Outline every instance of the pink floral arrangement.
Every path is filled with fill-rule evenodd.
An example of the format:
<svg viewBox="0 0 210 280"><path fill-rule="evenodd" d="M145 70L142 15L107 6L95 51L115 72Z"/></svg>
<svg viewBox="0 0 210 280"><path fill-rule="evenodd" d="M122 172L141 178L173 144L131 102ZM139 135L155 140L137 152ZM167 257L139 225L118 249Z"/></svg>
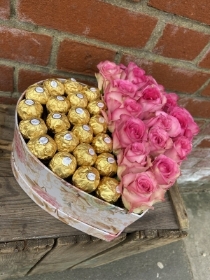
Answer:
<svg viewBox="0 0 210 280"><path fill-rule="evenodd" d="M130 212L139 213L147 209L153 208L154 203L164 200L164 194L175 182L180 175L180 167L182 162L192 150L192 138L199 133L199 128L188 111L177 104L178 96L174 93L166 93L163 86L158 84L154 78L145 74L145 71L132 62L126 67L122 64L118 65L112 62L106 61L98 64L99 73L96 76L99 88L102 92L108 109L104 114L107 120L109 129L112 134L113 140L113 150L117 158L118 168L118 177L120 181L120 191L122 195L122 201L125 207Z"/></svg>

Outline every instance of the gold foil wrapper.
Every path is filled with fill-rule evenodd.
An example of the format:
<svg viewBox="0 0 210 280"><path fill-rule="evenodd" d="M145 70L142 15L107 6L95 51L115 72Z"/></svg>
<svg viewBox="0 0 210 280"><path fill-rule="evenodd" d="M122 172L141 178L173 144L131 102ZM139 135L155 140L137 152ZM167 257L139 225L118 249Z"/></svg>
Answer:
<svg viewBox="0 0 210 280"><path fill-rule="evenodd" d="M80 189L88 193L90 193L94 191L98 186L100 181L100 176L98 171L94 167L88 166L81 166L83 167L79 167L75 172L72 178L73 184Z"/></svg>
<svg viewBox="0 0 210 280"><path fill-rule="evenodd" d="M100 93L99 89L94 87L88 88L90 87L87 87L83 89L83 91L87 98L89 102L96 101L94 100L100 99L101 94Z"/></svg>
<svg viewBox="0 0 210 280"><path fill-rule="evenodd" d="M88 110L91 115L96 115L100 114L102 110L106 110L106 108L105 103L101 100L97 100L90 102L87 107Z"/></svg>
<svg viewBox="0 0 210 280"><path fill-rule="evenodd" d="M32 99L24 99L18 104L17 109L17 110L19 117L23 120L34 118L40 118L43 112L43 107L39 102L31 100Z"/></svg>
<svg viewBox="0 0 210 280"><path fill-rule="evenodd" d="M65 88L63 83L57 79L48 79L43 82L44 87L47 89L50 94L51 95L55 96L60 95L64 95L65 91Z"/></svg>
<svg viewBox="0 0 210 280"><path fill-rule="evenodd" d="M88 125L84 124L85 125L75 125L72 130L72 131L76 136L79 139L80 143L91 143L93 138L93 132L92 128Z"/></svg>
<svg viewBox="0 0 210 280"><path fill-rule="evenodd" d="M79 140L73 132L67 131L62 131L64 132L57 133L55 134L54 139L57 145L57 148L59 152L71 152L76 148L79 143Z"/></svg>
<svg viewBox="0 0 210 280"><path fill-rule="evenodd" d="M97 189L96 190L96 195L100 198L110 203L114 203L118 200L121 195L121 194L117 192L117 188L119 184L119 183L116 179L108 177L104 177L101 181Z"/></svg>
<svg viewBox="0 0 210 280"><path fill-rule="evenodd" d="M86 96L85 95L85 94L78 92L76 93L72 93L72 94L68 96L68 100L70 101L71 107L78 107L83 108L87 107L88 101Z"/></svg>
<svg viewBox="0 0 210 280"><path fill-rule="evenodd" d="M100 175L105 176L111 177L115 175L117 172L117 164L115 159L113 155L109 153L103 153L98 156L96 161L95 164L95 168L99 171Z"/></svg>
<svg viewBox="0 0 210 280"><path fill-rule="evenodd" d="M89 124L92 128L93 130L93 134L96 135L100 133L105 133L107 130L107 124L104 118L100 115L94 115L94 116L90 118Z"/></svg>
<svg viewBox="0 0 210 280"><path fill-rule="evenodd" d="M43 136L39 137L29 140L29 141L27 144L28 147L32 154L33 154L38 158L43 160L47 160L52 158L56 152L57 148L55 141L48 135L41 135Z"/></svg>
<svg viewBox="0 0 210 280"><path fill-rule="evenodd" d="M26 99L33 99L31 100L36 101L42 104L46 104L50 96L50 95L47 89L44 87L40 85L36 84L31 86L26 90L25 95Z"/></svg>
<svg viewBox="0 0 210 280"><path fill-rule="evenodd" d="M61 178L66 178L72 175L76 169L77 165L77 163L75 157L69 153L65 152L57 152L51 160L49 164L50 169L57 175Z"/></svg>
<svg viewBox="0 0 210 280"><path fill-rule="evenodd" d="M62 113L59 113L55 112L57 113L52 113L48 114L46 121L47 126L53 133L57 133L68 130L70 128L70 124L66 115Z"/></svg>
<svg viewBox="0 0 210 280"><path fill-rule="evenodd" d="M30 139L35 138L47 133L47 127L45 123L42 119L38 118L31 118L33 119L24 120L20 121L19 126L20 131L24 138L26 139Z"/></svg>
<svg viewBox="0 0 210 280"><path fill-rule="evenodd" d="M64 82L65 92L69 95L73 94L71 93L76 93L81 91L83 90L83 86L79 83L73 78L66 80L65 84Z"/></svg>
<svg viewBox="0 0 210 280"><path fill-rule="evenodd" d="M88 123L90 119L90 115L87 109L78 107L74 107L70 109L68 114L68 118L70 122L71 123L75 125L79 124L83 125L81 124L88 124Z"/></svg>
<svg viewBox="0 0 210 280"><path fill-rule="evenodd" d="M81 166L90 166L94 164L97 158L97 156L92 146L88 144L84 143L82 143L77 146L73 152L73 154L75 157L77 161L77 164Z"/></svg>
<svg viewBox="0 0 210 280"><path fill-rule="evenodd" d="M100 133L94 137L92 143L93 148L95 149L96 153L99 153L112 152L113 146L113 142L109 135L102 133Z"/></svg>
<svg viewBox="0 0 210 280"><path fill-rule="evenodd" d="M52 112L65 113L65 114L69 111L70 107L70 103L68 99L64 96L63 96L57 95L59 96L51 96L48 100L46 104L46 109L47 107L48 112Z"/></svg>

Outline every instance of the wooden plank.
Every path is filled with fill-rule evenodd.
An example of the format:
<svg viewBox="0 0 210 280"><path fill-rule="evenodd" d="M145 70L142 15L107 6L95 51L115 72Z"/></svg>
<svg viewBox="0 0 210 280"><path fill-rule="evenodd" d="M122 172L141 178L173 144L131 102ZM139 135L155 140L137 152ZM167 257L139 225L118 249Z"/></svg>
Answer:
<svg viewBox="0 0 210 280"><path fill-rule="evenodd" d="M189 229L189 221L187 216L187 212L182 198L177 184L176 184L171 188L169 190L169 195L170 197L175 211L174 211L178 221L180 229L182 230L186 230Z"/></svg>
<svg viewBox="0 0 210 280"><path fill-rule="evenodd" d="M1 140L5 140L12 141L13 139L14 129L14 125L15 121L14 120L15 110L15 106L13 105L8 105L0 104L0 138Z"/></svg>
<svg viewBox="0 0 210 280"><path fill-rule="evenodd" d="M141 253L161 246L180 240L188 235L186 234L188 233L177 230L178 231L162 230L159 231L155 230L149 231L141 231L133 233L128 236L126 240L125 240L118 246L113 247L106 251L100 254L73 267L74 269L81 268L91 268L103 265L135 254Z"/></svg>
<svg viewBox="0 0 210 280"><path fill-rule="evenodd" d="M96 238L92 238L88 235L84 234L79 236L75 236L58 238L56 245L36 266L32 269L28 275L42 274L42 273L63 271L72 267L77 264L98 254L112 247L120 244L126 237L126 233L122 234L114 240L110 242L103 241Z"/></svg>
<svg viewBox="0 0 210 280"><path fill-rule="evenodd" d="M28 239L41 238L47 238L73 235L78 234L82 234L82 232L67 225L56 219L36 205L25 193L19 186L14 177L0 177L0 214L1 218L0 223L0 242ZM128 227L125 231L128 232L132 232L136 230L155 229L179 229L170 201L166 199L166 201L157 205L155 209L146 214L139 220Z"/></svg>
<svg viewBox="0 0 210 280"><path fill-rule="evenodd" d="M35 240L21 241L5 243L0 243L0 279L2 280L7 279L11 277L20 277L25 276L46 253L51 250L54 243L54 239L44 239L42 240Z"/></svg>

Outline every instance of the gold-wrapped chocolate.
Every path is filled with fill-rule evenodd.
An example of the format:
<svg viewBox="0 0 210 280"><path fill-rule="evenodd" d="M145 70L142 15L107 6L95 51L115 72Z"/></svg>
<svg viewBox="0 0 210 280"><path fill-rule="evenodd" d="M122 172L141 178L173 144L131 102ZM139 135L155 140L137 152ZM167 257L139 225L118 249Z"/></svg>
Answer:
<svg viewBox="0 0 210 280"><path fill-rule="evenodd" d="M88 193L90 193L94 191L98 186L100 181L100 176L98 171L94 167L88 166L82 166L77 169L73 175L72 180L74 185L80 189Z"/></svg>
<svg viewBox="0 0 210 280"><path fill-rule="evenodd" d="M93 134L96 135L100 133L105 133L107 130L107 124L104 118L100 115L93 115L95 116L91 117L89 122L90 128L91 126L93 130Z"/></svg>
<svg viewBox="0 0 210 280"><path fill-rule="evenodd" d="M80 124L86 124L88 123L90 119L90 115L87 109L78 107L74 107L70 109L68 113L68 118L70 122L71 123L75 125Z"/></svg>
<svg viewBox="0 0 210 280"><path fill-rule="evenodd" d="M106 110L106 108L105 103L101 100L97 100L90 102L87 107L88 110L91 115L96 115L100 114L102 110Z"/></svg>
<svg viewBox="0 0 210 280"><path fill-rule="evenodd" d="M85 87L83 90L83 91L87 98L89 102L96 101L94 100L100 99L100 92L98 88L92 87L91 88Z"/></svg>
<svg viewBox="0 0 210 280"><path fill-rule="evenodd" d="M59 96L50 96L46 104L46 109L47 107L48 112L52 112L65 113L65 114L69 111L70 107L70 103L68 99L64 96L57 95Z"/></svg>
<svg viewBox="0 0 210 280"><path fill-rule="evenodd" d="M73 132L67 131L62 131L64 132L56 133L54 139L57 145L57 148L59 152L72 152L77 146L79 144L79 140Z"/></svg>
<svg viewBox="0 0 210 280"><path fill-rule="evenodd" d="M104 177L101 181L97 189L96 190L96 195L100 198L110 203L114 203L118 200L121 195L117 190L119 183L116 179L108 177Z"/></svg>
<svg viewBox="0 0 210 280"><path fill-rule="evenodd" d="M57 79L48 79L43 82L44 87L47 89L50 94L51 95L55 96L60 95L64 95L65 89L64 84L60 81Z"/></svg>
<svg viewBox="0 0 210 280"><path fill-rule="evenodd" d="M51 160L49 164L50 169L57 175L61 178L66 178L72 175L76 169L77 165L77 163L75 157L69 153L65 152L57 152Z"/></svg>
<svg viewBox="0 0 210 280"><path fill-rule="evenodd" d="M115 175L117 172L117 164L115 159L113 155L109 153L103 153L98 156L96 161L95 164L95 168L99 171L100 175L105 176L111 177Z"/></svg>
<svg viewBox="0 0 210 280"><path fill-rule="evenodd" d="M36 101L42 104L46 104L48 99L50 95L47 89L40 85L36 84L29 87L26 91L25 95L26 99L33 99L31 100Z"/></svg>
<svg viewBox="0 0 210 280"><path fill-rule="evenodd" d="M113 142L109 135L102 133L100 133L94 137L92 143L93 148L95 149L96 153L99 153L112 152L113 146Z"/></svg>
<svg viewBox="0 0 210 280"><path fill-rule="evenodd" d="M68 130L70 128L70 124L66 115L62 113L60 113L54 112L56 113L52 113L48 114L46 121L47 126L53 133L57 133Z"/></svg>
<svg viewBox="0 0 210 280"><path fill-rule="evenodd" d="M64 84L65 88L65 92L69 95L73 94L71 93L80 92L82 89L83 91L83 86L79 83L73 78L69 79L67 79Z"/></svg>
<svg viewBox="0 0 210 280"><path fill-rule="evenodd" d="M55 141L48 135L43 135L40 137L34 138L30 140L29 141L27 144L28 147L31 152L38 158L43 160L47 160L53 157L56 152L57 148Z"/></svg>
<svg viewBox="0 0 210 280"><path fill-rule="evenodd" d="M79 139L80 143L91 143L93 138L93 132L92 128L88 125L84 124L85 125L75 125L72 130L72 131L76 136Z"/></svg>
<svg viewBox="0 0 210 280"><path fill-rule="evenodd" d="M90 166L94 164L97 158L97 156L92 146L86 143L82 143L78 145L73 152L73 154L75 157L77 161L77 164L81 166Z"/></svg>
<svg viewBox="0 0 210 280"><path fill-rule="evenodd" d="M47 127L45 123L42 119L38 118L31 118L33 119L21 120L19 124L19 128L21 133L25 139L30 139L35 138L47 133Z"/></svg>
<svg viewBox="0 0 210 280"><path fill-rule="evenodd" d="M78 107L83 108L87 107L88 102L87 98L83 93L77 92L76 93L72 93L72 94L68 96L68 100L70 101L71 107Z"/></svg>
<svg viewBox="0 0 210 280"><path fill-rule="evenodd" d="M19 117L23 120L30 119L34 117L39 118L40 118L43 112L43 107L39 102L31 100L32 99L24 99L18 104L17 109L17 110Z"/></svg>

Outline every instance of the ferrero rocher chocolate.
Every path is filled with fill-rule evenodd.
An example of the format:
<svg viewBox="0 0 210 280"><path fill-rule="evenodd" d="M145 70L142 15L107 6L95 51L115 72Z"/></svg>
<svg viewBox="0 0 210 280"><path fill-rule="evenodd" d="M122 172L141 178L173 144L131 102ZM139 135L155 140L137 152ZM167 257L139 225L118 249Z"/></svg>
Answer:
<svg viewBox="0 0 210 280"><path fill-rule="evenodd" d="M91 117L89 122L90 128L91 126L93 130L93 134L96 135L99 133L105 133L107 130L107 124L104 118L100 115L93 115L95 116Z"/></svg>
<svg viewBox="0 0 210 280"><path fill-rule="evenodd" d="M62 131L64 132L57 133L55 134L54 139L57 145L57 148L59 152L71 152L76 148L79 143L79 139L77 138L73 132L67 131Z"/></svg>
<svg viewBox="0 0 210 280"><path fill-rule="evenodd" d="M109 136L109 135L102 133L100 133L94 137L92 143L92 145L96 152L97 153L112 152L113 144L112 140Z"/></svg>
<svg viewBox="0 0 210 280"><path fill-rule="evenodd" d="M77 165L77 163L75 157L69 153L65 152L57 152L51 160L49 164L50 169L57 175L62 178L66 178L72 175L76 169Z"/></svg>
<svg viewBox="0 0 210 280"><path fill-rule="evenodd" d="M103 153L98 156L96 161L95 164L96 169L99 171L100 175L105 176L111 177L115 175L117 171L117 166L116 161L113 155L109 153Z"/></svg>
<svg viewBox="0 0 210 280"><path fill-rule="evenodd" d="M77 164L81 166L90 166L94 164L97 158L97 156L92 146L88 144L84 143L82 143L78 145L73 152L73 154L75 157L77 161Z"/></svg>
<svg viewBox="0 0 210 280"><path fill-rule="evenodd" d="M87 107L88 101L86 96L85 95L85 94L78 92L76 93L72 93L72 94L68 96L68 100L70 101L71 107L78 107L83 108Z"/></svg>
<svg viewBox="0 0 210 280"><path fill-rule="evenodd" d="M63 83L57 79L48 79L43 82L44 87L47 89L50 94L51 95L55 96L60 95L64 95L65 89Z"/></svg>
<svg viewBox="0 0 210 280"><path fill-rule="evenodd" d="M69 95L73 94L71 93L80 92L82 89L83 91L83 86L79 83L73 78L66 80L66 82L64 84L65 88L65 92Z"/></svg>
<svg viewBox="0 0 210 280"><path fill-rule="evenodd" d="M100 198L101 198L106 201L110 203L114 203L115 202L119 199L120 195L120 194L117 190L119 183L116 179L108 177L104 177L101 181L97 189L96 190L96 195Z"/></svg>
<svg viewBox="0 0 210 280"><path fill-rule="evenodd" d="M101 111L106 109L105 103L101 100L96 100L91 102L90 102L87 107L88 110L91 115L96 115L100 114Z"/></svg>
<svg viewBox="0 0 210 280"><path fill-rule="evenodd" d="M62 113L60 113L54 112L56 113L52 113L48 114L46 121L47 126L53 133L57 133L68 130L70 128L70 124L66 115Z"/></svg>
<svg viewBox="0 0 210 280"><path fill-rule="evenodd" d="M80 124L86 124L88 123L90 119L90 115L87 109L78 107L74 107L70 109L68 114L68 118L70 122L71 123L75 125Z"/></svg>
<svg viewBox="0 0 210 280"><path fill-rule="evenodd" d="M24 120L29 119L35 117L40 118L43 112L43 108L41 104L39 102L31 100L32 99L24 99L18 104L17 109L17 111L20 118Z"/></svg>
<svg viewBox="0 0 210 280"><path fill-rule="evenodd" d="M73 184L80 189L88 193L90 193L94 191L97 187L99 184L100 180L100 176L98 170L90 166L81 166L83 167L79 167L75 172L72 178Z"/></svg>
<svg viewBox="0 0 210 280"><path fill-rule="evenodd" d="M30 139L35 138L47 133L47 127L45 123L42 119L38 118L31 118L33 119L24 120L20 121L19 126L20 131L24 138L26 139Z"/></svg>
<svg viewBox="0 0 210 280"><path fill-rule="evenodd" d="M55 141L48 135L43 135L43 136L32 139L27 143L27 145L29 149L36 157L40 159L45 160L52 158L56 152L57 148Z"/></svg>
<svg viewBox="0 0 210 280"><path fill-rule="evenodd" d="M37 84L37 85L30 86L26 91L25 95L26 99L33 99L31 100L36 101L42 104L46 104L48 99L50 95L47 89L42 86Z"/></svg>
<svg viewBox="0 0 210 280"><path fill-rule="evenodd" d="M87 87L83 89L83 91L87 98L89 102L96 101L94 100L100 99L100 92L98 88L90 87L92 88L89 88Z"/></svg>
<svg viewBox="0 0 210 280"><path fill-rule="evenodd" d="M75 125L72 130L72 131L76 136L79 139L80 143L91 143L93 138L93 132L92 128L88 125L84 124L85 125Z"/></svg>
<svg viewBox="0 0 210 280"><path fill-rule="evenodd" d="M55 112L64 113L66 114L70 108L70 103L68 99L64 96L63 96L57 95L59 96L50 96L46 104L46 109L47 107L48 112Z"/></svg>

